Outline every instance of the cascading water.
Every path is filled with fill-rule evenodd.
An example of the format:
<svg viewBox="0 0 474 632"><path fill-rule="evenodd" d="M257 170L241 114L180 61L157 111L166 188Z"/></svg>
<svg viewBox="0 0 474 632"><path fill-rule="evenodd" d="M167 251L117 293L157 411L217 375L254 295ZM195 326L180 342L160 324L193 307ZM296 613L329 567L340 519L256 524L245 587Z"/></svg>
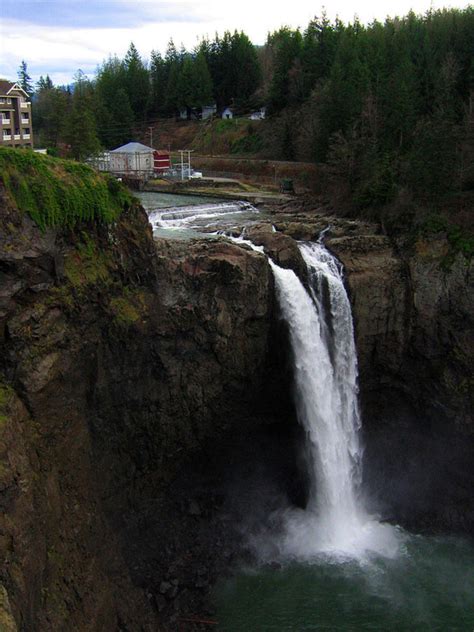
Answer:
<svg viewBox="0 0 474 632"><path fill-rule="evenodd" d="M213 220L228 215L233 217L241 214L258 213L257 209L247 202L237 201L232 201L228 202L212 203L198 205L164 208L154 210L149 212L150 221L154 226L171 229L181 229L194 226L205 226L209 224L209 220Z"/></svg>
<svg viewBox="0 0 474 632"><path fill-rule="evenodd" d="M341 267L322 244L300 244L301 252L307 265L310 288L308 292L293 271L280 268L270 260L282 313L288 324L294 360L295 396L299 420L306 430L308 471L311 479L311 494L305 510L290 507L272 513L259 536L250 528L249 537L261 562L284 561L284 565L263 564L250 572L246 569L220 584L217 594L219 623L227 630L361 630L474 630L474 548L469 541L443 537L412 536L398 528L380 523L365 511L360 495L361 446L359 440L360 419L357 401L357 367L350 306L344 287ZM261 248L239 238L260 252Z"/></svg>
<svg viewBox="0 0 474 632"><path fill-rule="evenodd" d="M398 548L398 539L394 528L379 523L367 514L360 503L359 493L362 451L359 439L360 420L357 397L357 363L350 304L345 289L340 265L321 243L300 244L300 250L308 268L311 289L309 293L292 270L282 269L270 260L276 282L278 296L283 316L288 323L294 359L297 415L306 432L308 453L307 458L311 486L309 501L305 511L292 511L287 517L283 550L291 556L309 557L323 553L333 553L359 556L370 550L392 556Z"/></svg>

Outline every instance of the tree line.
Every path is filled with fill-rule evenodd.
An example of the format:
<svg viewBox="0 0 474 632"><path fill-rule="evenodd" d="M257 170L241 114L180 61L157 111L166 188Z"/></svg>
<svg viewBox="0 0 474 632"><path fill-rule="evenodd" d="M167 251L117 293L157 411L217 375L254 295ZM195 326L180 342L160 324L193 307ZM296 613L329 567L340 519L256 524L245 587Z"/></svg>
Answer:
<svg viewBox="0 0 474 632"><path fill-rule="evenodd" d="M243 32L226 33L212 40L204 39L194 50L178 49L171 40L163 56L154 50L149 61L144 61L132 43L124 58L112 57L102 63L92 81L78 71L72 86L54 86L48 76L39 78L33 100L34 129L42 144L53 147L66 142L78 159L103 147L111 148L133 139L134 131L161 117L175 116L180 109L192 109L213 103L245 109L268 105L269 118L262 127L262 144L268 157L304 160L325 164L334 177L344 182L354 203L362 207L390 202L405 189L416 193L449 191L473 186L474 23L473 7L407 15L365 25L356 20L348 24L322 16L313 18L304 30L284 28L270 34L264 46L256 47ZM28 82L26 63L20 71L20 80Z"/></svg>
<svg viewBox="0 0 474 632"><path fill-rule="evenodd" d="M214 40L203 40L195 50L177 49L171 39L164 55L152 50L150 61L145 62L132 42L123 60L113 55L98 67L95 78L91 80L78 70L71 86L54 86L49 76L41 77L34 88L28 74L26 63L22 62L19 73L20 84L33 96L33 117L35 133L41 144L54 148L63 143L69 144L73 157L81 158L97 151L99 147L113 148L132 139L136 128L145 126L148 121L164 117L173 117L183 110L191 113L206 105L250 107L260 80L260 68L256 48L244 33L236 31L232 34L227 31L222 37L216 36Z"/></svg>
<svg viewBox="0 0 474 632"><path fill-rule="evenodd" d="M338 20L331 22L324 16L313 20L304 31L283 28L270 36L267 43L272 59L272 77L268 87L269 111L280 120L277 151L288 159L303 158L326 164L349 187L352 199L361 207L391 202L403 189L422 194L428 191L435 193L474 186L474 140L473 136L474 74L474 9L470 7L464 10L431 11L421 17L411 12L403 18L388 19L383 23L376 21L366 26L358 22L346 25Z"/></svg>

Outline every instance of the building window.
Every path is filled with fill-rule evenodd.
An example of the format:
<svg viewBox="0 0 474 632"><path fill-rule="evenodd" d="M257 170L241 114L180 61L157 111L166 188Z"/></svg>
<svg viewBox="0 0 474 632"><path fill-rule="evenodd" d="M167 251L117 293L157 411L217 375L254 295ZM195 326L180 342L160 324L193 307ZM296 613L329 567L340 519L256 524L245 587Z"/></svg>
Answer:
<svg viewBox="0 0 474 632"><path fill-rule="evenodd" d="M9 129L4 129L3 132L3 137L10 137L11 135L11 130Z"/></svg>

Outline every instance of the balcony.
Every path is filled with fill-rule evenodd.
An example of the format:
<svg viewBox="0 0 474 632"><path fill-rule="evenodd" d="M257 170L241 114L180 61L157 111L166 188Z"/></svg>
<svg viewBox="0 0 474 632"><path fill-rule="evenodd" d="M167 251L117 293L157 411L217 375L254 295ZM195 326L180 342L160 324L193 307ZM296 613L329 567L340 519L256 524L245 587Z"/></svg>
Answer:
<svg viewBox="0 0 474 632"><path fill-rule="evenodd" d="M0 118L0 123L3 125L10 125L11 123L11 119L9 118Z"/></svg>
<svg viewBox="0 0 474 632"><path fill-rule="evenodd" d="M20 107L23 109L27 109L29 107L30 103L31 102L23 102L23 100L20 104Z"/></svg>
<svg viewBox="0 0 474 632"><path fill-rule="evenodd" d="M30 122L29 118L21 118L21 123L24 124L28 125Z"/></svg>
<svg viewBox="0 0 474 632"><path fill-rule="evenodd" d="M21 134L15 134L14 136L14 140L21 140Z"/></svg>
<svg viewBox="0 0 474 632"><path fill-rule="evenodd" d="M23 139L26 140L30 140L31 136L29 133L27 134L23 134Z"/></svg>
<svg viewBox="0 0 474 632"><path fill-rule="evenodd" d="M2 140L4 141L8 141L12 139L11 134L7 135L3 135Z"/></svg>

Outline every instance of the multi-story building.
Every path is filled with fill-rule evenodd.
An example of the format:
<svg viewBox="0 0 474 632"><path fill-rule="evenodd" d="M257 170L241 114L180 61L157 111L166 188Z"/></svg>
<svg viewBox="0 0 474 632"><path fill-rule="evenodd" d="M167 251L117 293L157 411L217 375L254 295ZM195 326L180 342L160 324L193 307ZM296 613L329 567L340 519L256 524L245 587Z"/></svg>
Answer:
<svg viewBox="0 0 474 632"><path fill-rule="evenodd" d="M0 79L0 146L25 147L33 147L33 133L32 126L31 105L28 95L21 87L18 83L13 83L7 80Z"/></svg>

